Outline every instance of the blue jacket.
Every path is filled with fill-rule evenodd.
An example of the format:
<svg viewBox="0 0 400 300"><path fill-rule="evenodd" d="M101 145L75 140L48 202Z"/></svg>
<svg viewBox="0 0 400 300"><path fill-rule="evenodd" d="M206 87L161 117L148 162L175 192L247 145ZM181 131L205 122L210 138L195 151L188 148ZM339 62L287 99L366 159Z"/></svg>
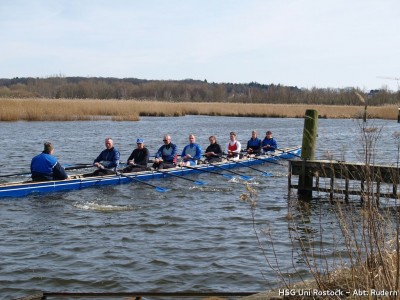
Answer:
<svg viewBox="0 0 400 300"><path fill-rule="evenodd" d="M101 162L104 167L108 169L111 169L116 170L119 164L120 154L118 150L114 147L112 148L103 150L100 154L94 161L94 163L98 162L99 163Z"/></svg>
<svg viewBox="0 0 400 300"><path fill-rule="evenodd" d="M43 152L33 158L31 162L31 172L33 180L63 180L69 178L65 171L63 167L58 163L56 158L48 153Z"/></svg>
<svg viewBox="0 0 400 300"><path fill-rule="evenodd" d="M270 139L264 138L262 142L262 144L263 152L274 151L278 148L276 140L273 138ZM266 146L268 145L271 147L265 148L263 147Z"/></svg>
<svg viewBox="0 0 400 300"><path fill-rule="evenodd" d="M251 148L252 149L254 153L260 153L261 147L261 143L262 143L260 139L258 138L254 139L250 139L247 143L247 147L246 150L247 150Z"/></svg>
<svg viewBox="0 0 400 300"><path fill-rule="evenodd" d="M199 145L194 143L195 144L190 144L184 147L184 148L181 155L183 157L187 155L188 154L190 154L192 157L191 161L200 160L201 158L201 153L202 151Z"/></svg>
<svg viewBox="0 0 400 300"><path fill-rule="evenodd" d="M157 152L155 156L155 158L160 158L160 156L163 160L164 161L172 163L175 163L178 149L176 145L171 143L170 144L161 146Z"/></svg>

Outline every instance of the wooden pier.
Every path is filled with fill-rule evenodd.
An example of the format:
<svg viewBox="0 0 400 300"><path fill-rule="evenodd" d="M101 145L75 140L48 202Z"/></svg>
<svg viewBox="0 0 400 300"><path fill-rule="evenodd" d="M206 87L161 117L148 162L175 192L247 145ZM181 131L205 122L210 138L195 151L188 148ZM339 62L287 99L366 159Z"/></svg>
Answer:
<svg viewBox="0 0 400 300"><path fill-rule="evenodd" d="M349 201L349 195L360 195L362 201L369 199L374 199L378 204L380 198L386 198L399 199L400 194L398 192L400 174L398 166L376 165L369 165L362 163L354 163L324 160L292 160L289 162L288 183L289 192L293 189L297 189L299 195L312 194L312 191L329 193L331 202L336 194L340 194L344 196L345 201ZM298 176L297 184L294 184L295 176ZM304 177L312 180L303 180Z"/></svg>

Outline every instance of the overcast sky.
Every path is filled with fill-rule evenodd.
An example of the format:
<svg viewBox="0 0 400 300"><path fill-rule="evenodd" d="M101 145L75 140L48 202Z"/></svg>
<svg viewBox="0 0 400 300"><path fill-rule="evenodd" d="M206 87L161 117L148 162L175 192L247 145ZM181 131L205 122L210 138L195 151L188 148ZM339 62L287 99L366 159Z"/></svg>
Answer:
<svg viewBox="0 0 400 300"><path fill-rule="evenodd" d="M265 84L279 84L309 88L315 87L330 88L358 87L365 91L385 87L396 92L400 75L400 0L197 0L115 0L111 1L91 0L0 0L0 78L27 77L47 77L56 75L154 79L162 80L187 78L219 82L247 83L254 81Z"/></svg>

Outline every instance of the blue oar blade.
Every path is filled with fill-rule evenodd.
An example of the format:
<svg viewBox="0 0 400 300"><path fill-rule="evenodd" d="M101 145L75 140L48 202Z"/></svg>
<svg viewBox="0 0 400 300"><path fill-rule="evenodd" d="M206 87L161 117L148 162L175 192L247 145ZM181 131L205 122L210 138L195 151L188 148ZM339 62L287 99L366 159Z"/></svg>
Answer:
<svg viewBox="0 0 400 300"><path fill-rule="evenodd" d="M263 172L263 176L269 177L273 177L274 175L271 173Z"/></svg>
<svg viewBox="0 0 400 300"><path fill-rule="evenodd" d="M234 178L234 176L227 174L220 174L223 176L230 179Z"/></svg>
<svg viewBox="0 0 400 300"><path fill-rule="evenodd" d="M167 192L171 190L169 189L160 187L156 187L155 190L159 192Z"/></svg>
<svg viewBox="0 0 400 300"><path fill-rule="evenodd" d="M244 180L249 180L253 179L253 177L244 175L241 175L240 178Z"/></svg>
<svg viewBox="0 0 400 300"><path fill-rule="evenodd" d="M197 185L203 185L208 184L206 182L202 181L195 181L193 182Z"/></svg>

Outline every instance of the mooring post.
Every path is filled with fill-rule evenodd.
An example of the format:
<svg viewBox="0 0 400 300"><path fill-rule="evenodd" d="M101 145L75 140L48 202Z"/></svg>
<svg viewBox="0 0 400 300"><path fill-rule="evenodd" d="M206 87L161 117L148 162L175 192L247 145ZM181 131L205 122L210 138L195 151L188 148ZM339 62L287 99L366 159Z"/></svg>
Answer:
<svg viewBox="0 0 400 300"><path fill-rule="evenodd" d="M397 120L399 124L400 122L400 106L398 109L398 119Z"/></svg>
<svg viewBox="0 0 400 300"><path fill-rule="evenodd" d="M301 157L303 161L309 160L313 160L315 157L315 151L317 132L318 114L316 110L310 110L306 110L305 114L303 134L302 147L302 152ZM298 197L304 200L308 200L312 198L313 176L307 168L304 168L302 173L299 178Z"/></svg>

